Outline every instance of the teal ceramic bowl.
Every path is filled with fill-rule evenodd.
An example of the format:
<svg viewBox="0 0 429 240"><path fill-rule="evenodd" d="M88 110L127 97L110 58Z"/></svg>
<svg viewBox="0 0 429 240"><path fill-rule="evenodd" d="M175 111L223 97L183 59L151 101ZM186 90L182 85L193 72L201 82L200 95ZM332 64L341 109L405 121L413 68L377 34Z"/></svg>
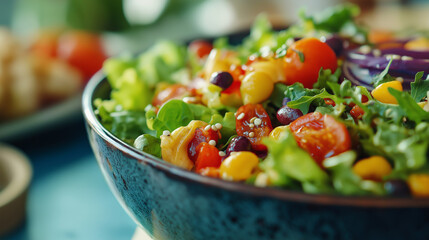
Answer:
<svg viewBox="0 0 429 240"><path fill-rule="evenodd" d="M83 95L83 108L89 139L100 168L110 188L125 210L135 222L139 226L156 239L259 239L323 240L336 239L390 239L418 239L425 240L429 239L429 199L332 196L328 195L313 195L304 193L271 188L260 188L244 184L206 177L179 168L131 147L114 136L103 127L94 113L93 100L97 98L109 98L110 86L102 73L98 73L88 84Z"/></svg>

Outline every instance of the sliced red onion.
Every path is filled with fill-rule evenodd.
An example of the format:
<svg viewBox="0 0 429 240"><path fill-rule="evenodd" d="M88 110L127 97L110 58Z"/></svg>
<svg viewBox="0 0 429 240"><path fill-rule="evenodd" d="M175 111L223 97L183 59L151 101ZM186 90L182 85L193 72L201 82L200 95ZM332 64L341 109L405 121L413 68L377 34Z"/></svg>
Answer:
<svg viewBox="0 0 429 240"><path fill-rule="evenodd" d="M362 67L367 68L371 68L384 70L387 66L391 58L393 58L392 62L390 66L390 70L402 71L404 72L415 73L421 71L429 71L429 59L409 59L403 58L399 55L394 56L382 55L378 57L371 54L363 54L356 51L352 51L346 54L346 61L352 62Z"/></svg>
<svg viewBox="0 0 429 240"><path fill-rule="evenodd" d="M429 51L414 51L401 48L377 49L372 49L368 46L363 47L350 51L345 54L345 61L343 65L343 73L345 78L350 80L353 84L362 85L372 90L372 84L373 78L382 72L386 68L392 58L392 62L389 69L389 75L402 78L404 83L404 89L410 89L410 83L414 81L414 77L417 72L424 71L425 73L423 77L426 78L429 72Z"/></svg>
<svg viewBox="0 0 429 240"><path fill-rule="evenodd" d="M374 77L382 72L382 70L378 70L363 68L358 65L351 62L344 62L342 67L344 78L350 80L354 85L358 85L363 86L370 90L374 89L372 84ZM401 77L403 80L403 86L405 90L410 90L410 83L414 81L414 75L410 76L411 75L403 75L393 74L389 70L389 74L395 77Z"/></svg>
<svg viewBox="0 0 429 240"><path fill-rule="evenodd" d="M381 53L382 55L391 54L411 57L415 59L429 59L429 51L417 51L409 50L402 48L391 48L389 49L385 49L381 50Z"/></svg>

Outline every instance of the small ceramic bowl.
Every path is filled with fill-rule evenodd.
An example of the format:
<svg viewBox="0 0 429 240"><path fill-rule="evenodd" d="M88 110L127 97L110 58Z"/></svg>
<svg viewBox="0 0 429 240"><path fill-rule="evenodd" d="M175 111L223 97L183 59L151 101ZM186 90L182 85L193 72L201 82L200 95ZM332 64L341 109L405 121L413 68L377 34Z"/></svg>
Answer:
<svg viewBox="0 0 429 240"><path fill-rule="evenodd" d="M429 200L408 198L355 197L324 195L315 195L273 188L260 188L244 184L206 177L176 167L162 160L135 149L115 137L102 126L94 113L93 101L97 98L108 99L111 89L105 77L99 72L87 85L83 98L83 109L90 141L98 163L109 186L118 200L136 223L156 239L244 239L248 240L273 239L311 240L316 239L324 240L335 239L364 239L368 240L377 239L429 239Z"/></svg>
<svg viewBox="0 0 429 240"><path fill-rule="evenodd" d="M27 197L27 193L32 177L32 167L27 157L17 149L6 145L0 144L0 236L1 236L11 231L19 226L25 218Z"/></svg>

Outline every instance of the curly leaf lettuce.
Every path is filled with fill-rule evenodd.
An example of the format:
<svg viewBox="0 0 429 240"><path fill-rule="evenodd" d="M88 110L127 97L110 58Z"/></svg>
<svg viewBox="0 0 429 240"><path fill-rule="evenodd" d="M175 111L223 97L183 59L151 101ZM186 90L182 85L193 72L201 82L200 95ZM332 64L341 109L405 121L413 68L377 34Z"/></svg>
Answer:
<svg viewBox="0 0 429 240"><path fill-rule="evenodd" d="M143 110L151 101L152 97L152 93L144 80L139 77L135 69L130 68L125 70L119 78L118 77L111 93L111 98L125 110Z"/></svg>

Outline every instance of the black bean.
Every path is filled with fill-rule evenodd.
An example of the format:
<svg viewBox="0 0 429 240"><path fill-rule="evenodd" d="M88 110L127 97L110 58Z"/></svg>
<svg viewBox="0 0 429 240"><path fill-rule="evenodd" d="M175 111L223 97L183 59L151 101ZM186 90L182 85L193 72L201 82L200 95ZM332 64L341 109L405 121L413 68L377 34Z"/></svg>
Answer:
<svg viewBox="0 0 429 240"><path fill-rule="evenodd" d="M234 138L233 138L227 148L225 154L226 152L226 156L224 157L228 157L229 156L231 152L247 151L251 151L251 143L249 139L243 136L238 136Z"/></svg>
<svg viewBox="0 0 429 240"><path fill-rule="evenodd" d="M232 83L233 82L233 78L231 74L228 72L215 72L217 73L213 73L209 82L220 87L224 90L228 88Z"/></svg>
<svg viewBox="0 0 429 240"><path fill-rule="evenodd" d="M410 194L410 190L408 185L405 181L397 179L393 180L389 180L384 183L384 187L387 193L392 196L409 196Z"/></svg>
<svg viewBox="0 0 429 240"><path fill-rule="evenodd" d="M287 106L284 106L277 111L277 120L282 124L287 125L289 124L298 118L304 115L303 114L300 109L295 109L291 108L286 105Z"/></svg>

